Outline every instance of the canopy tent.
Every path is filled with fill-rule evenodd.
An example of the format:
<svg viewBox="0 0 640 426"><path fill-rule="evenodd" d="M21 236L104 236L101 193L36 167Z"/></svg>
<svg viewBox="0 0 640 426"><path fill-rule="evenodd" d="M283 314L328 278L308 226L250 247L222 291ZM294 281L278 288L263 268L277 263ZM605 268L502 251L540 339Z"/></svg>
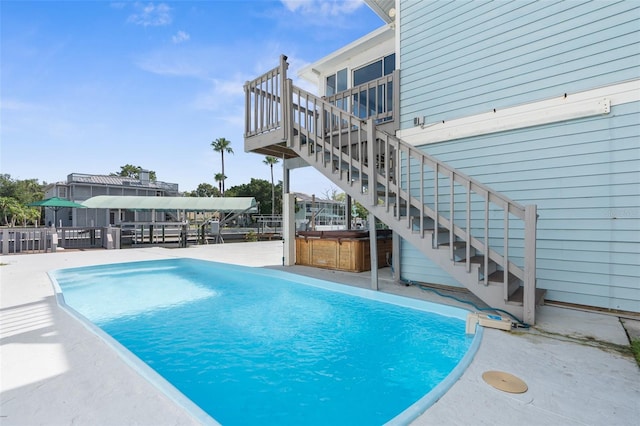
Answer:
<svg viewBox="0 0 640 426"><path fill-rule="evenodd" d="M34 202L28 204L28 206L36 207L40 207L51 208L54 210L54 225L57 220L57 211L63 208L86 208L84 205L65 199L57 197L52 197L50 198Z"/></svg>
<svg viewBox="0 0 640 426"><path fill-rule="evenodd" d="M158 211L169 210L202 211L216 211L226 213L252 213L257 212L257 204L255 198L251 197L231 197L227 198L215 197L159 197L137 196L109 196L103 195L90 198L83 202L82 205L88 208L111 209L140 210L154 210Z"/></svg>
<svg viewBox="0 0 640 426"><path fill-rule="evenodd" d="M30 203L28 206L41 207L50 207L55 209L66 208L85 208L85 206L66 199L56 197L46 199Z"/></svg>

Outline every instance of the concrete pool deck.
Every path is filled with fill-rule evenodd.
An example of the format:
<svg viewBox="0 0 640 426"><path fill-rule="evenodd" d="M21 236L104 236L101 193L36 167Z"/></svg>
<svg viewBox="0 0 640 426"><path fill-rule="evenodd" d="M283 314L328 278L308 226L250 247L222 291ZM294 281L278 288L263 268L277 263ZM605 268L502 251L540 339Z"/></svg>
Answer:
<svg viewBox="0 0 640 426"><path fill-rule="evenodd" d="M189 257L250 266L267 267L368 288L370 274L344 273L297 266L282 268L282 241L267 242L213 245L180 249L147 248L119 250L71 251L44 254L1 256L0 272L0 425L184 425L199 424L198 420L155 387L114 352L111 347L59 307L47 272L56 269L81 266L178 257ZM416 425L547 425L633 425L640 419L640 370L628 350L629 339L618 316L543 305L538 311L536 328L514 332L486 329L480 348L466 372L439 401L411 424ZM389 269L379 270L381 291L470 308L417 287L393 283ZM490 370L504 371L515 375L527 383L529 390L522 394L509 394L497 390L482 381L482 373ZM637 318L624 318L628 332L640 333ZM460 299L473 296L457 295Z"/></svg>

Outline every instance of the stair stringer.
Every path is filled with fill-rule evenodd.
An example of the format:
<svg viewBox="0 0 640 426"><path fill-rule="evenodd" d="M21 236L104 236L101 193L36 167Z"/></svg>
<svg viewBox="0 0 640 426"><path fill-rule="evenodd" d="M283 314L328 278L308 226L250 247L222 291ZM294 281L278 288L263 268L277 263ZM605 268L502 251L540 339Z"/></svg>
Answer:
<svg viewBox="0 0 640 426"><path fill-rule="evenodd" d="M490 306L507 311L531 325L535 323L536 275L536 205L523 206L411 145L381 130L385 119L375 118L363 119L341 108L341 103L322 98L296 87L286 75L288 65L286 56L281 55L280 65L244 85L246 99L245 118L245 150L289 159L298 156L365 207L374 215ZM470 222L478 220L471 213L470 193L474 198L473 214L482 212L476 208L479 199L484 205L483 223L478 227ZM439 244L446 238L457 247L437 247L428 225L437 229ZM429 183L425 178L416 177L424 173L433 175L430 197L436 199L428 202L423 198ZM523 241L524 247L510 244L511 230L525 233L515 238ZM490 217L490 208L492 214L502 210L502 223L495 226L495 215ZM514 289L521 289L523 304L515 301ZM457 209L458 198L467 195L461 209ZM496 271L495 277L483 274L483 270ZM513 258L514 248L521 251L520 258ZM511 228L510 221L524 225ZM458 255L464 251L465 262ZM437 202L442 190L443 201ZM476 262L480 256L482 267Z"/></svg>
<svg viewBox="0 0 640 426"><path fill-rule="evenodd" d="M334 172L332 165L324 160L324 156L309 155L308 149L301 149L302 145L298 142L293 144L293 148L309 165L317 170L354 200L366 207L371 213L401 237L411 244L450 275L458 282L489 306L497 309L504 310L519 319L523 319L523 307L517 304L509 303L505 300L503 285L489 282L487 286L480 281L479 265L471 264L469 272L464 265L458 264L450 258L450 251L448 247L438 247L433 245L433 235L428 233L423 237L413 231L407 224L407 219L405 215L399 220L393 213L394 206L388 206L384 204L371 205L371 197L368 193L361 190L362 185L353 185L338 173Z"/></svg>

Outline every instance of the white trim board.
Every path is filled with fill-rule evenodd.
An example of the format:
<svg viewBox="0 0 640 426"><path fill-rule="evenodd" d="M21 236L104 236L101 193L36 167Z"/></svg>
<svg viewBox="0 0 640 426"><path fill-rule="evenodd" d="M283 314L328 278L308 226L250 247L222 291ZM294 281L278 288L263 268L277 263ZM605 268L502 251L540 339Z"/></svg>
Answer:
<svg viewBox="0 0 640 426"><path fill-rule="evenodd" d="M640 101L640 80L636 80L571 94L566 94L561 97L544 100L447 121L419 124L414 127L397 131L399 137L410 144L416 146L462 138L483 135L502 131L511 130L552 123L585 117L609 114L611 105L617 105L631 102ZM419 116L418 121L424 121Z"/></svg>

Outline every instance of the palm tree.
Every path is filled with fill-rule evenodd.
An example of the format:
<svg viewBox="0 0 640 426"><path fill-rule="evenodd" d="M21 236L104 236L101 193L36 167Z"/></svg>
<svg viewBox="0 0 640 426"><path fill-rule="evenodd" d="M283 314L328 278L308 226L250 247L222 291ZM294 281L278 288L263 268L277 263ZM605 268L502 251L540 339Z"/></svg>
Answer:
<svg viewBox="0 0 640 426"><path fill-rule="evenodd" d="M233 150L230 146L232 142L224 138L219 138L211 142L211 146L215 152L221 152L222 176L221 195L224 196L224 192L225 188L224 181L226 178L224 171L224 154L225 152L233 154Z"/></svg>
<svg viewBox="0 0 640 426"><path fill-rule="evenodd" d="M270 156L266 156L263 162L265 164L270 166L271 172L272 195L272 215L275 215L275 189L273 171L273 166L279 162L278 158Z"/></svg>
<svg viewBox="0 0 640 426"><path fill-rule="evenodd" d="M222 194L223 183L226 178L223 173L216 173L214 176L215 181L218 182L218 183L220 194Z"/></svg>

